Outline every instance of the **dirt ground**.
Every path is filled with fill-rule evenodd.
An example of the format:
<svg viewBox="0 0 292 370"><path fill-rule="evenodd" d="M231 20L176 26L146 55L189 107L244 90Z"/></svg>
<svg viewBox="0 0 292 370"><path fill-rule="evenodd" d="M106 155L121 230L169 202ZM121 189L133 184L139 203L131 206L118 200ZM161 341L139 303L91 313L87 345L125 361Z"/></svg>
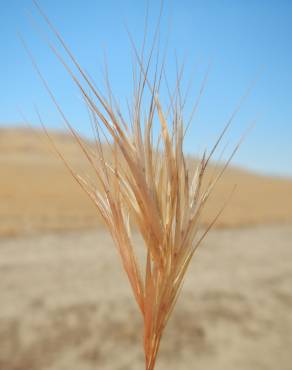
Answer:
<svg viewBox="0 0 292 370"><path fill-rule="evenodd" d="M126 279L121 269L119 258L108 234L104 230L84 231L0 238L0 370L91 370L95 369L114 370L144 369L141 336L141 321ZM157 365L157 370L212 370L292 370L292 226L274 225L212 231L193 259L180 299L165 332ZM137 248L142 248L140 241L135 237Z"/></svg>

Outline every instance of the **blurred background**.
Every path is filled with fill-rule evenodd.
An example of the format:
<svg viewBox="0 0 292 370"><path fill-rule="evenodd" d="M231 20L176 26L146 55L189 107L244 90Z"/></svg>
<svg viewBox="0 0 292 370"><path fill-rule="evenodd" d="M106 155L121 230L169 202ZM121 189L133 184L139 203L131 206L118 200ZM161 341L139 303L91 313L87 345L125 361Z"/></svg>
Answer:
<svg viewBox="0 0 292 370"><path fill-rule="evenodd" d="M92 78L100 90L106 91L106 72L118 103L127 118L127 103L132 100L133 61L135 57L131 39L141 52L145 31L147 35L145 53L149 53L159 18L160 33L155 53L160 50L160 62L165 54L165 70L170 88L174 89L182 67L181 90L189 93L185 106L186 123L198 98L199 102L185 142L185 150L194 165L205 150L210 151L229 119L235 116L214 159L218 162L222 148L226 159L248 128L252 127L217 187L202 217L202 227L208 226L236 184L236 190L213 230L196 255L186 279L182 294L164 337L157 369L271 369L291 370L292 318L292 92L292 4L288 1L193 1L183 0L147 1L43 0L38 2L84 69ZM50 48L51 44L60 52L60 45L31 0L13 0L1 3L0 24L1 57L0 67L0 370L63 370L73 367L80 370L103 369L143 369L141 336L142 324L114 246L94 207L73 179L50 145L40 125L40 117L65 158L80 172L88 171L86 161L76 143L69 134L60 115L33 65L33 59L69 121L91 146L93 132L83 99L62 64ZM167 101L167 90L165 86L161 92L162 102ZM142 247L140 237L134 233L136 248Z"/></svg>

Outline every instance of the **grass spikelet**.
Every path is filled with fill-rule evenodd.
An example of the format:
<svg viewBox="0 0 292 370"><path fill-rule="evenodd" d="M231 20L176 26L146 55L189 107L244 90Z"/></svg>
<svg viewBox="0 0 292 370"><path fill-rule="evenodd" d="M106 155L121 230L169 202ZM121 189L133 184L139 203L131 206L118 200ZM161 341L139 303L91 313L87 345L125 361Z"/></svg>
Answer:
<svg viewBox="0 0 292 370"><path fill-rule="evenodd" d="M154 370L162 335L178 297L188 266L195 251L219 215L219 213L201 236L199 232L199 223L202 211L216 182L222 174L221 172L207 186L203 186L204 177L210 158L206 153L194 169L189 167L183 149L186 130L183 108L184 104L179 87L181 77L177 76L177 86L169 98L169 107L162 103L160 96L161 81L165 71L163 62L159 65L157 57L154 75L151 79L149 66L153 59L153 51L156 40L155 35L149 58L145 60L145 49L139 55L133 43L139 74L134 76L134 94L129 116L123 115L108 84L107 98L98 90L79 64L58 32L36 4L70 61L70 66L58 51L51 45L52 50L64 66L83 96L96 131L96 146L94 151L82 140L70 124L58 103L53 99L66 124L96 175L89 179L80 176L68 165L60 150L59 154L76 180L94 203L108 228L116 245L144 323L144 336L145 370ZM146 250L144 266L140 265L136 256L131 234L133 226L138 229L144 241ZM226 127L209 153L213 154L228 127ZM103 141L107 141L110 155L105 155ZM37 67L34 63L49 93L53 96ZM154 133L154 128L159 126L158 134Z"/></svg>

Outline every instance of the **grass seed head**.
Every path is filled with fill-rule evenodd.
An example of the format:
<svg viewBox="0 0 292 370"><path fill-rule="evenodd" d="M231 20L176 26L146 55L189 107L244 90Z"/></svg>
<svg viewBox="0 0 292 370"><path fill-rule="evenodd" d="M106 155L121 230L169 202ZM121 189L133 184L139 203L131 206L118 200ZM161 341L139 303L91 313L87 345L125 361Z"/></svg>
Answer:
<svg viewBox="0 0 292 370"><path fill-rule="evenodd" d="M169 105L162 104L160 97L160 87L164 76L166 81L164 60L159 67L158 58L155 62L154 77L149 74L157 37L154 38L149 57L146 60L144 46L140 55L133 43L139 73L134 75L134 96L128 117L123 116L107 80L107 97L99 91L79 64L62 38L43 12L44 18L60 43L71 64L70 66L54 46L50 46L69 74L82 94L90 114L96 137L94 150L83 141L71 125L41 75L36 64L34 64L55 104L66 124L93 170L94 176L88 179L77 174L66 161L61 152L56 148L72 175L94 203L108 228L116 245L138 306L142 315L144 324L144 346L146 370L154 369L162 334L178 297L187 268L196 249L215 221L218 215L202 235L198 235L201 213L215 185L226 167L205 186L203 186L204 177L208 163L228 127L222 133L208 156L204 155L194 169L188 165L183 149L186 132L185 118L183 110L184 104L181 94L180 83L181 78L178 74L174 92L169 95ZM144 241L146 249L144 267L139 263L135 253L131 232L132 226L138 229ZM153 130L158 124L158 134ZM105 155L105 143L108 151Z"/></svg>

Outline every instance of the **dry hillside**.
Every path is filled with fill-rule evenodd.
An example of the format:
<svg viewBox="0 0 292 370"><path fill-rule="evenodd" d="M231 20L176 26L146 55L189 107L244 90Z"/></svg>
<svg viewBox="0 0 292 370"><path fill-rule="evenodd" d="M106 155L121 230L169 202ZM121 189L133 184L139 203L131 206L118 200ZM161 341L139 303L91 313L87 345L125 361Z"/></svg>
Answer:
<svg viewBox="0 0 292 370"><path fill-rule="evenodd" d="M53 153L44 134L26 129L0 129L0 235L15 235L46 230L61 230L91 227L100 224L94 207L71 177L61 161ZM241 170L230 168L218 186L204 215L203 219L205 223L212 219L228 195L235 184L237 184L237 190L216 226L237 226L264 223L273 223L292 222L292 181L278 179L260 176ZM72 138L64 134L53 134L54 139L62 152L75 168L86 171L86 161L82 158L82 154Z"/></svg>

